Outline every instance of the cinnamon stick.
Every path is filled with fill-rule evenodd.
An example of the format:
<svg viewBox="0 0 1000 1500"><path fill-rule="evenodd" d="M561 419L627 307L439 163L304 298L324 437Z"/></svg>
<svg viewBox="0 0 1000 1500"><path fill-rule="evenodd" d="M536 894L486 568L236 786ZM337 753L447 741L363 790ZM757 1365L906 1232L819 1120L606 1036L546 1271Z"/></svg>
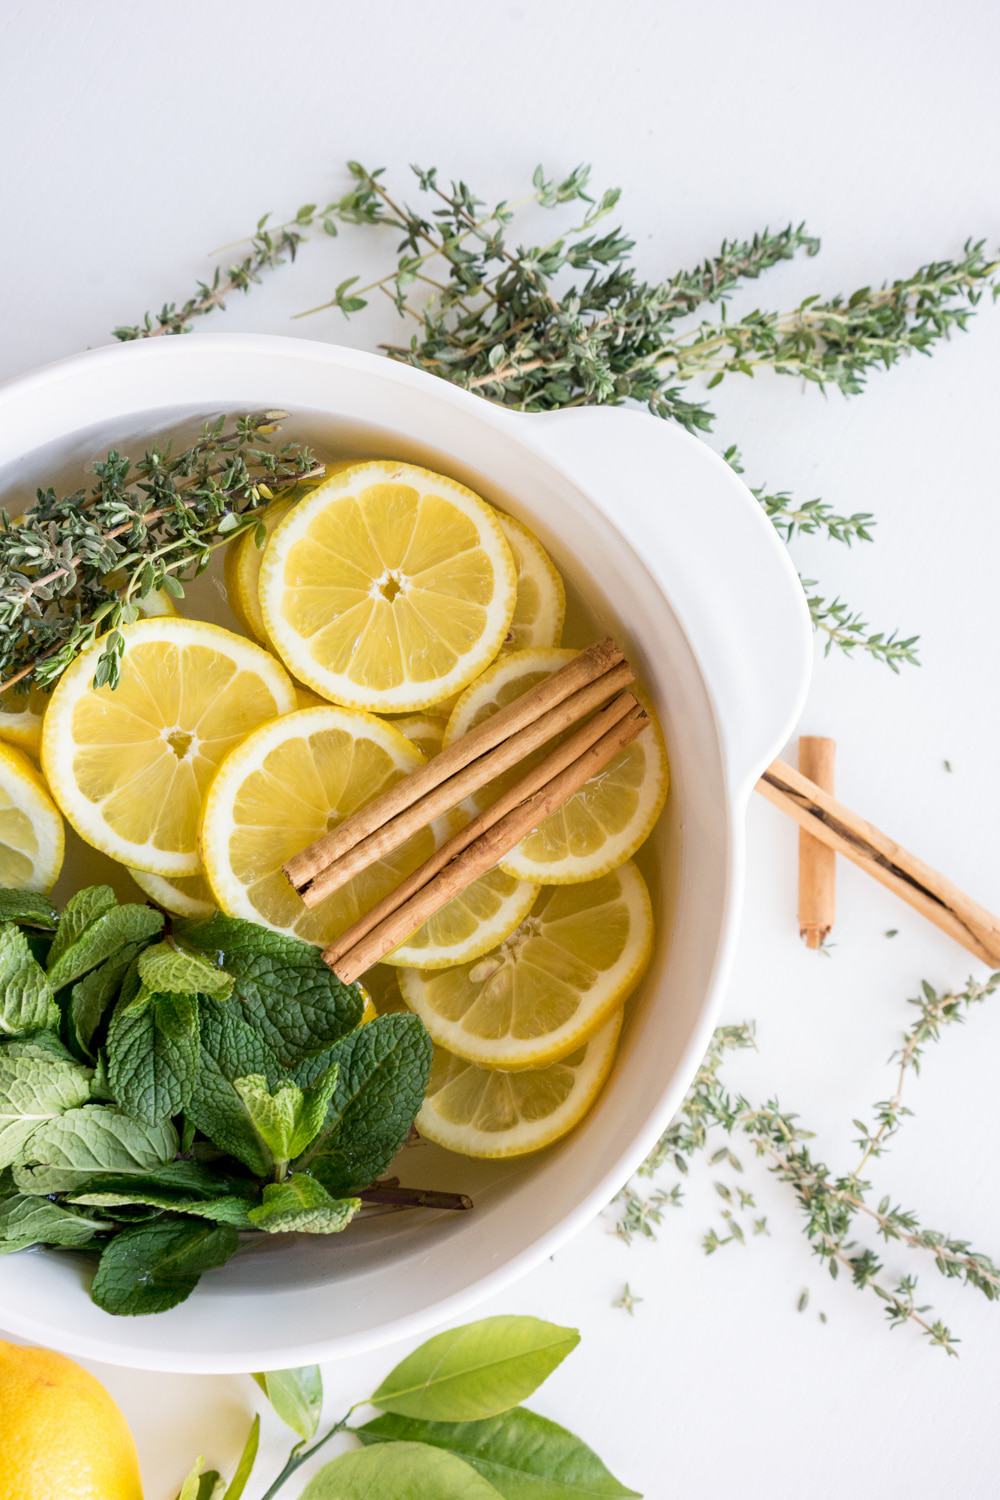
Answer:
<svg viewBox="0 0 1000 1500"><path fill-rule="evenodd" d="M283 867L293 886L300 892L322 871L342 857L348 850L476 759L486 753L578 691L622 666L629 676L608 685L607 697L633 678L622 651L609 637L587 648L560 670L495 714L407 778L395 784L332 831L289 860Z"/></svg>
<svg viewBox="0 0 1000 1500"><path fill-rule="evenodd" d="M846 857L917 910L975 956L995 968L1000 967L1000 918L983 908L945 876L929 866L785 762L774 761L757 783L757 790L827 846Z"/></svg>
<svg viewBox="0 0 1000 1500"><path fill-rule="evenodd" d="M422 888L499 821L517 808L526 798L543 789L558 774L574 764L580 756L617 724L640 707L631 693L621 693L609 704L565 739L488 807L450 838L423 863L370 910L364 914L337 940L336 947L344 951L358 943L405 902L416 896Z"/></svg>
<svg viewBox="0 0 1000 1500"><path fill-rule="evenodd" d="M367 867L380 860L434 820L530 756L543 745L594 711L611 693L616 693L633 678L632 668L622 662L476 758L453 775L449 775L425 795L417 797L374 831L349 847L309 881L299 892L306 906L312 908ZM467 735L391 789L397 802L413 793L413 782L417 783L417 793L427 771L455 750L463 746ZM350 825L358 820L352 817L336 830L342 844L352 837ZM369 821L378 804L388 800L388 793L361 810ZM465 757L463 748L458 759Z"/></svg>
<svg viewBox="0 0 1000 1500"><path fill-rule="evenodd" d="M803 827L799 830L798 916L800 935L809 949L820 950L831 931L835 918L836 876L836 855L833 849L822 843ZM798 750L799 770L825 791L832 794L834 787L835 741L821 736L800 736Z"/></svg>
<svg viewBox="0 0 1000 1500"><path fill-rule="evenodd" d="M527 796L478 836L440 870L359 938L352 928L324 951L323 959L344 983L352 983L470 884L491 869L537 825L566 802L645 728L649 721L645 711L637 704L584 752L540 788ZM537 775L537 768L522 780L527 784ZM414 883L423 872L418 870L410 881ZM364 918L357 928L367 925ZM398 890L391 898L399 900Z"/></svg>

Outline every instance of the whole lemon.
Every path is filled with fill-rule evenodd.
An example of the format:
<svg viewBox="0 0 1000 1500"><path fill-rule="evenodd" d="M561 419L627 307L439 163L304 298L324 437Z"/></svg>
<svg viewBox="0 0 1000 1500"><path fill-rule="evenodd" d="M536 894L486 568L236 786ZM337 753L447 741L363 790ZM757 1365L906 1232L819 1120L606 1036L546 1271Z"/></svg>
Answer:
<svg viewBox="0 0 1000 1500"><path fill-rule="evenodd" d="M143 1500L136 1448L123 1414L103 1386L75 1362L51 1350L21 1347L0 1340L0 1500Z"/></svg>

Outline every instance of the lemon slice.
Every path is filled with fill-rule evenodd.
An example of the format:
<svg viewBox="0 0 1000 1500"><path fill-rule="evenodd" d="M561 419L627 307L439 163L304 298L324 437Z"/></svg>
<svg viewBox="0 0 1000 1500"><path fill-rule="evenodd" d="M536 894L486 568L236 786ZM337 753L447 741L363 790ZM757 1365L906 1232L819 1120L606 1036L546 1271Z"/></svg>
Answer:
<svg viewBox="0 0 1000 1500"><path fill-rule="evenodd" d="M665 743L659 726L652 714L650 726L583 787L565 806L547 818L500 862L510 875L547 884L564 884L593 879L629 860L649 835L663 807L670 782ZM572 650L540 649L503 654L460 698L447 724L444 739L445 747L574 658ZM479 797L480 805L493 799L526 769L523 764L493 781Z"/></svg>
<svg viewBox="0 0 1000 1500"><path fill-rule="evenodd" d="M536 1151L555 1142L578 1124L593 1105L612 1067L623 1017L619 1009L586 1044L562 1060L538 1069L512 1072L481 1068L436 1047L427 1092L415 1123L420 1136L459 1154L483 1158L508 1158Z"/></svg>
<svg viewBox="0 0 1000 1500"><path fill-rule="evenodd" d="M121 628L126 647L117 688L92 686L101 643L72 662L53 692L43 725L42 764L53 795L67 818L86 841L129 866L172 878L198 874L197 830L201 802L216 768L230 748L259 724L294 708L294 690L286 673L268 652L227 630L204 622L165 617L140 621Z"/></svg>
<svg viewBox="0 0 1000 1500"><path fill-rule="evenodd" d="M128 871L136 884L148 897L165 910L176 915L193 918L208 917L217 910L208 882L202 874L171 879L132 868Z"/></svg>
<svg viewBox="0 0 1000 1500"><path fill-rule="evenodd" d="M46 892L53 886L61 870L64 854L64 826L58 810L37 770L25 754L10 746L0 744L0 886Z"/></svg>
<svg viewBox="0 0 1000 1500"><path fill-rule="evenodd" d="M391 722L405 734L429 760L441 750L446 720L427 715L406 715L393 718Z"/></svg>
<svg viewBox="0 0 1000 1500"><path fill-rule="evenodd" d="M505 648L514 650L558 646L561 639L566 609L566 599L563 581L547 552L534 534L522 523L503 513L498 513L497 518L512 554L517 572L517 589L514 613L504 643Z"/></svg>
<svg viewBox="0 0 1000 1500"><path fill-rule="evenodd" d="M224 578L228 602L240 625L262 643L268 644L266 631L258 595L258 583L264 547L279 523L295 505L295 499L289 495L274 501L260 511L258 527L250 529L225 548L224 561ZM264 539L257 542L262 530Z"/></svg>
<svg viewBox="0 0 1000 1500"><path fill-rule="evenodd" d="M332 705L298 711L259 728L235 748L222 763L205 799L200 839L204 868L215 899L222 910L317 944L329 943L429 857L449 829L437 823L421 830L382 861L373 865L310 911L282 873L281 864L425 760L400 730L370 715Z"/></svg>
<svg viewBox="0 0 1000 1500"><path fill-rule="evenodd" d="M34 755L38 754L41 742L42 719L49 702L50 694L39 688L31 687L19 694L16 685L0 695L0 740L13 744Z"/></svg>
<svg viewBox="0 0 1000 1500"><path fill-rule="evenodd" d="M387 964L431 970L448 969L449 974L457 971L447 966L466 963L494 949L512 934L532 908L539 890L539 885L515 879L496 868L480 877L426 921L414 935L385 958Z"/></svg>
<svg viewBox="0 0 1000 1500"><path fill-rule="evenodd" d="M50 693L34 686L19 694L16 687L0 694L0 740L14 744L36 756L40 753L43 716L50 700ZM159 590L143 596L137 603L142 616L177 615L176 604L167 590Z"/></svg>
<svg viewBox="0 0 1000 1500"><path fill-rule="evenodd" d="M438 973L421 973L416 966L402 969L399 987L408 1006L420 1016L435 1043L480 1066L507 1069L537 1068L566 1056L599 1029L635 988L652 952L653 922L649 893L636 867L630 863L592 882L545 889L527 917L493 953Z"/></svg>
<svg viewBox="0 0 1000 1500"><path fill-rule="evenodd" d="M413 465L384 461L348 466L301 500L277 527L263 557L258 592L266 633L293 675L329 699L351 706L390 713L420 710L466 686L494 658L503 643L514 611L517 573L494 510L470 490L448 478Z"/></svg>

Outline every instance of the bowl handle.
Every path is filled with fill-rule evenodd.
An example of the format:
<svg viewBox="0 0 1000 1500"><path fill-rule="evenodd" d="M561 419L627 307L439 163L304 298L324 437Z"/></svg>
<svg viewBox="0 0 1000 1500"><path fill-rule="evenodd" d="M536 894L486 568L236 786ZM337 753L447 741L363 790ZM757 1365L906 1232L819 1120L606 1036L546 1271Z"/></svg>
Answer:
<svg viewBox="0 0 1000 1500"><path fill-rule="evenodd" d="M752 494L726 462L679 426L632 409L596 407L515 418L521 433L584 492L625 536L664 589L699 662L716 712L730 786L736 795L748 795L759 775L789 737L800 715L808 687L813 654L811 629L805 597L786 548Z"/></svg>

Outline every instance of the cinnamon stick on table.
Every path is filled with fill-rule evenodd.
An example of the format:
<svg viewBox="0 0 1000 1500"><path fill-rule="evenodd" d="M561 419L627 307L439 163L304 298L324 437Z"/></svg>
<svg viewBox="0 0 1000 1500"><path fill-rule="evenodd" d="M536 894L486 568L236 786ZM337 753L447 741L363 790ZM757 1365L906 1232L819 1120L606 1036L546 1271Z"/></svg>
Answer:
<svg viewBox="0 0 1000 1500"><path fill-rule="evenodd" d="M822 843L804 828L799 829L798 915L800 934L809 949L821 949L833 926L835 915L836 877L836 855L833 849ZM819 736L800 736L798 755L800 772L831 795L834 790L835 740Z"/></svg>
<svg viewBox="0 0 1000 1500"><path fill-rule="evenodd" d="M541 743L627 685L634 675L618 645L606 638L586 649L559 671L486 720L404 780L398 782L285 864L284 869L293 886L312 905L323 896L306 894L317 877L363 841L474 762L575 695L594 685L587 699L579 698L570 718L541 734ZM499 774L499 769L484 768L481 784ZM339 881L335 880L321 889L324 895L334 888ZM451 800L444 798L444 806L453 806L466 792ZM416 827L428 821L426 808Z"/></svg>
<svg viewBox="0 0 1000 1500"><path fill-rule="evenodd" d="M344 983L353 983L452 899L495 865L546 817L566 803L589 779L606 765L649 724L648 716L638 703L632 703L611 726L553 775L551 769L566 760L567 741L536 767L374 909L324 951L324 960ZM596 718L607 720L624 705L612 704ZM572 739L582 740L591 730L591 725L584 725Z"/></svg>
<svg viewBox="0 0 1000 1500"><path fill-rule="evenodd" d="M787 763L777 760L766 769L757 784L757 790L827 846L851 860L942 929L974 955L995 968L1000 967L1000 918L982 907L945 876L929 866Z"/></svg>

